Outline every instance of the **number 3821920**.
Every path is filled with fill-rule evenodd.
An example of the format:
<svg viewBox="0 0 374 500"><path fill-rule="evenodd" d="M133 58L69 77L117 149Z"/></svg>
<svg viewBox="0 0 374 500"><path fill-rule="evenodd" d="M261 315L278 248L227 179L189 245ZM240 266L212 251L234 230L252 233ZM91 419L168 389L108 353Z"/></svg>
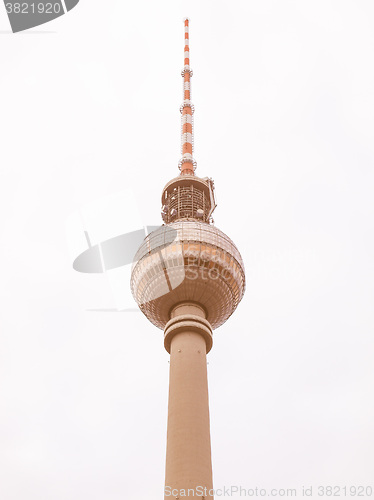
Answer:
<svg viewBox="0 0 374 500"><path fill-rule="evenodd" d="M61 11L61 3L29 3L23 2L25 3L6 3L6 9L9 14L32 14L36 13L41 14L59 14Z"/></svg>

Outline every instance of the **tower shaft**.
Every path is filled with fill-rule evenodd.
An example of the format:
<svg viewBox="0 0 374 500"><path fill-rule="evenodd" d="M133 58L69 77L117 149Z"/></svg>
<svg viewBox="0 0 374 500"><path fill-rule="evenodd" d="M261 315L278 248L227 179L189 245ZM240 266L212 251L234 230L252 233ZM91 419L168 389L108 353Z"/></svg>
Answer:
<svg viewBox="0 0 374 500"><path fill-rule="evenodd" d="M165 328L165 346L170 352L170 374L168 420L165 489L165 500L171 496L166 494L175 490L181 499L190 488L190 497L194 491L194 498L214 499L208 493L213 488L212 477L210 430L206 355L211 346L211 331L209 323L205 319L205 314L202 308L194 304L185 303L174 308L171 319Z"/></svg>

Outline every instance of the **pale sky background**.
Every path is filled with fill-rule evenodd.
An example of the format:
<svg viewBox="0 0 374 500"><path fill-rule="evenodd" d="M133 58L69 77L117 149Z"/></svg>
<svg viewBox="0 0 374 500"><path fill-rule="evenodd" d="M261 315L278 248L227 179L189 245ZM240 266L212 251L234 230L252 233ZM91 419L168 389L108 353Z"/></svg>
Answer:
<svg viewBox="0 0 374 500"><path fill-rule="evenodd" d="M214 487L237 485L249 488L297 488L324 485L374 485L373 250L374 68L374 3L370 0L303 0L152 2L83 0L67 16L28 32L12 35L4 8L0 8L1 75L0 156L0 257L2 264L0 287L0 500L146 500L163 498L169 365L162 334L140 313L91 312L87 309L116 307L106 276L83 275L73 271L65 227L68 216L85 205L127 189L135 190L145 223L160 223L160 198L163 185L176 174L180 151L180 106L182 98L183 17L191 18L192 101L195 105L195 156L198 162L197 175L214 177L218 203L215 224L233 239L242 253L247 273L247 292L235 315L215 333L215 344L208 358ZM132 214L123 212L124 224Z"/></svg>

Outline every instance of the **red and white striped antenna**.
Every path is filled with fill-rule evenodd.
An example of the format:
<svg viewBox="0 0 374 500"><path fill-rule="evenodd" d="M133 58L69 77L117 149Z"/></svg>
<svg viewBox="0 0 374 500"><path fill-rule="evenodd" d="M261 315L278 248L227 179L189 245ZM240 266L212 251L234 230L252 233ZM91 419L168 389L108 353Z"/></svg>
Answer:
<svg viewBox="0 0 374 500"><path fill-rule="evenodd" d="M193 143L194 139L193 134L193 119L194 107L191 101L191 78L193 74L190 64L189 33L189 19L185 18L184 22L185 32L184 61L184 67L182 71L183 83L183 102L180 108L180 111L182 115L181 122L181 133L182 139L181 143L182 157L179 163L179 167L182 175L193 175L196 168L196 163L193 157Z"/></svg>

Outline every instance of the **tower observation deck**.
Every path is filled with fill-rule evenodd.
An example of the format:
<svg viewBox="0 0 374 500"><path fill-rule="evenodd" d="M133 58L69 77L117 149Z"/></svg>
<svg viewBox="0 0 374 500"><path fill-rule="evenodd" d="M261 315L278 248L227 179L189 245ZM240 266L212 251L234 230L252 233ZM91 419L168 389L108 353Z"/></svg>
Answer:
<svg viewBox="0 0 374 500"><path fill-rule="evenodd" d="M216 207L213 180L207 177L199 178L195 174L197 164L193 156L193 121L194 107L191 101L191 80L193 73L190 67L189 20L184 19L185 37L183 79L183 101L181 107L181 142L182 156L179 162L180 174L165 185L161 196L163 226L147 236L135 256L131 279L132 293L140 309L151 322L164 331L164 345L170 356L170 381L165 488L165 499L170 497L169 490L183 497L183 490L194 489L196 498L213 499L206 355L213 346L213 330L223 324L235 310L244 294L245 288L244 266L240 253L232 240L215 226L212 215Z"/></svg>

